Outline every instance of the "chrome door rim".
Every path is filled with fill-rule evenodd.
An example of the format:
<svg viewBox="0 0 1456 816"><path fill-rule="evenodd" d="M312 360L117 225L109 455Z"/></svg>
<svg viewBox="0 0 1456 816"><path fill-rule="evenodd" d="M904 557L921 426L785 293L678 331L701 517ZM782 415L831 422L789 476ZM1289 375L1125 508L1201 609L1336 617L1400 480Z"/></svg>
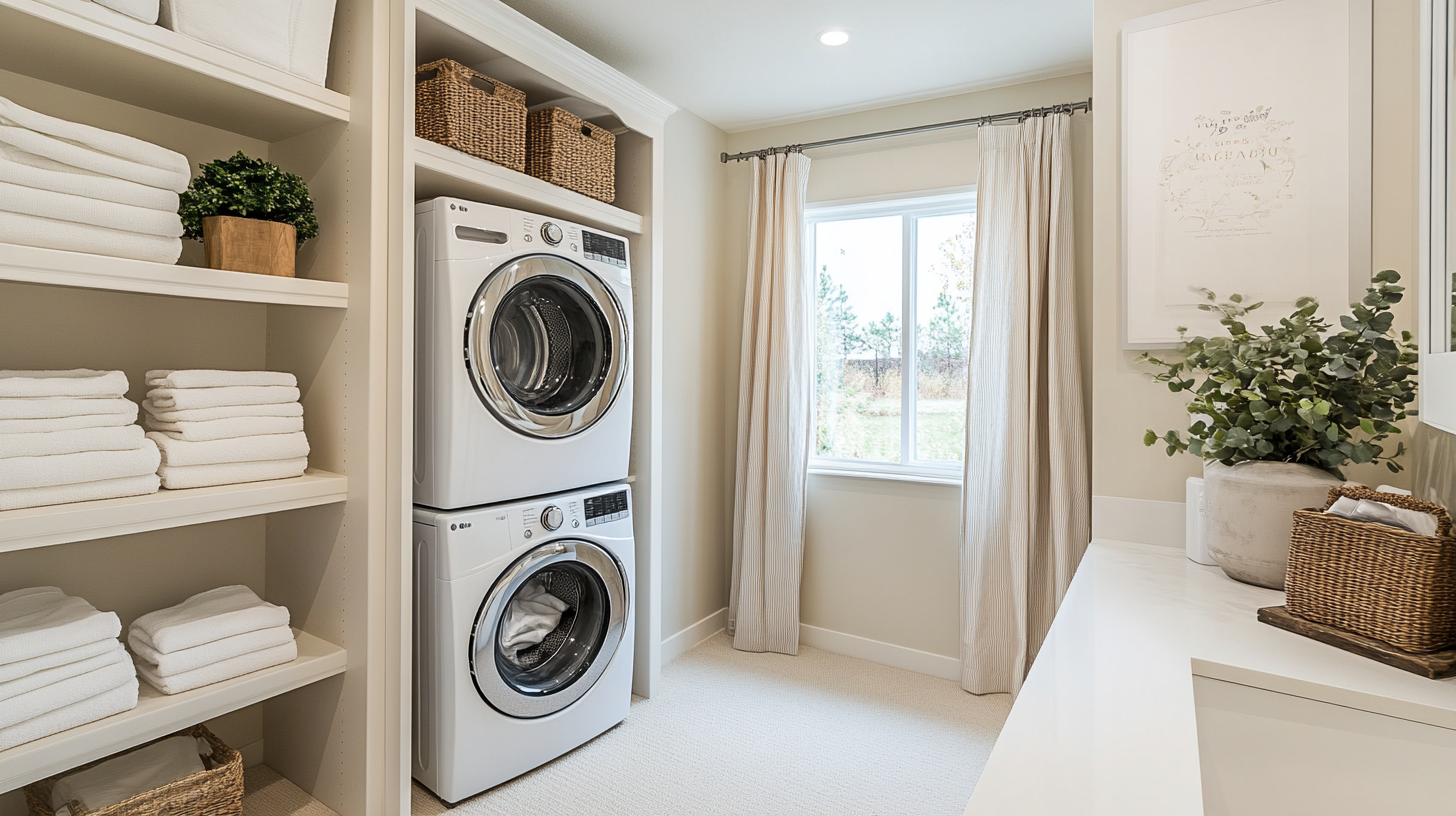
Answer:
<svg viewBox="0 0 1456 816"><path fill-rule="evenodd" d="M599 277L570 259L554 255L537 253L514 258L491 273L478 289L466 318L465 343L465 362L473 386L482 402L498 420L516 432L535 438L554 439L566 438L586 431L610 411L619 393L628 370L631 338L625 315L614 293ZM534 412L513 399L491 363L490 337L497 311L506 296L522 283L537 277L554 277L574 285L594 301L611 333L608 367L603 384L591 398L571 413L556 415ZM551 268L521 269L522 264L534 258L542 258L557 262Z"/></svg>
<svg viewBox="0 0 1456 816"><path fill-rule="evenodd" d="M495 583L481 604L471 631L468 659L472 679L482 699L501 713L518 718L537 718L561 711L576 702L592 688L613 660L624 636L629 602L628 578L615 558L596 544L580 539L562 539L540 545L518 559ZM551 565L574 560L595 572L606 589L609 606L607 629L595 657L585 671L561 689L542 695L528 695L509 685L501 676L494 660L498 647L497 631L509 600L534 576ZM489 642L489 660L477 660L477 645L483 637Z"/></svg>

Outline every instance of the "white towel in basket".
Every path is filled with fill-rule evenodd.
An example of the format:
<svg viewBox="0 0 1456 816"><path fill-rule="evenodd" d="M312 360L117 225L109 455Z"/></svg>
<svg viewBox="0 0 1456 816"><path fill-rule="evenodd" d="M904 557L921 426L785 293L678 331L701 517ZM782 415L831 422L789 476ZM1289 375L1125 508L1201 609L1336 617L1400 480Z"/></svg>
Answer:
<svg viewBox="0 0 1456 816"><path fill-rule="evenodd" d="M208 408L263 404L283 404L297 402L300 396L299 388L284 386L235 386L211 388L155 388L148 392L147 401L163 412Z"/></svg>
<svg viewBox="0 0 1456 816"><path fill-rule="evenodd" d="M52 811L58 813L70 802L78 802L85 813L94 813L120 803L137 795L160 788L206 769L201 759L200 740L190 736L180 735L161 740L110 759L84 770L67 774L57 781L51 793Z"/></svg>
<svg viewBox="0 0 1456 816"><path fill-rule="evenodd" d="M50 417L27 419L0 418L0 435L48 433L90 428L113 427L130 425L136 422L139 410L134 402L126 401L127 407L122 408L118 405L118 411L114 413L90 414L66 417Z"/></svg>
<svg viewBox="0 0 1456 816"><path fill-rule="evenodd" d="M133 450L140 448L145 440L144 431L140 426L134 425L82 429L44 433L18 434L0 434L0 459L17 457L61 455L93 451Z"/></svg>
<svg viewBox="0 0 1456 816"><path fill-rule="evenodd" d="M256 630L289 625L289 609L265 602L246 586L231 585L199 593L174 606L151 612L136 619L129 630L128 639L140 637L156 651L170 653Z"/></svg>
<svg viewBox="0 0 1456 816"><path fill-rule="evenodd" d="M134 678L121 686L74 704L25 721L9 728L0 729L0 751L4 750L135 708L138 702L139 682Z"/></svg>
<svg viewBox="0 0 1456 816"><path fill-rule="evenodd" d="M168 468L246 462L294 459L307 456L310 450L306 435L302 432L198 442L175 439L163 433L151 432L146 435L160 449L162 465Z"/></svg>
<svg viewBox="0 0 1456 816"><path fill-rule="evenodd" d="M7 243L168 264L174 264L180 256L182 247L180 239L135 233L11 212L0 211L0 243Z"/></svg>
<svg viewBox="0 0 1456 816"><path fill-rule="evenodd" d="M128 636L128 642L138 659L138 665L145 663L149 671L161 678L197 670L218 662L282 645L293 641L295 637L290 626L276 626L224 638L194 647L166 653L159 652L147 641L141 632L133 629Z"/></svg>
<svg viewBox="0 0 1456 816"><path fill-rule="evenodd" d="M298 433L304 430L303 417L240 417L198 422L162 422L147 414L145 420L147 429L167 434L174 439L198 442L231 439L242 437ZM1 445L4 437L0 437Z"/></svg>
<svg viewBox="0 0 1456 816"><path fill-rule="evenodd" d="M293 661L297 656L297 642L291 641L285 644L225 660L194 670L164 677L157 675L147 663L138 660L136 667L139 676L158 690L168 695L180 693L227 680L266 668Z"/></svg>
<svg viewBox="0 0 1456 816"><path fill-rule="evenodd" d="M63 679L49 685L20 694L4 701L0 708L0 730L22 722L99 695L133 680L135 676L134 666L126 657L124 651L119 659L86 673Z"/></svg>
<svg viewBox="0 0 1456 816"><path fill-rule="evenodd" d="M142 404L152 420L164 422L201 422L244 417L303 417L303 406L298 402L250 405L234 405L183 410L164 409L157 406L150 400L145 400Z"/></svg>
<svg viewBox="0 0 1456 816"><path fill-rule="evenodd" d="M183 489L284 479L302 476L307 470L308 461L306 457L293 459L187 466L181 467L163 466L159 473L163 486L169 489Z"/></svg>
<svg viewBox="0 0 1456 816"><path fill-rule="evenodd" d="M115 650L119 644L112 639L100 639L87 644L10 663L0 664L0 683L6 683L57 667L80 662L99 656L103 656Z"/></svg>
<svg viewBox="0 0 1456 816"><path fill-rule="evenodd" d="M274 386L293 387L297 385L297 376L286 372L261 371L201 370L151 370L146 373L146 384L153 388L206 388L248 386Z"/></svg>
<svg viewBox="0 0 1456 816"><path fill-rule="evenodd" d="M183 227L178 214L75 195L44 190L0 182L0 209L11 212L123 231L166 238L181 238Z"/></svg>
<svg viewBox="0 0 1456 816"><path fill-rule="evenodd" d="M95 199L172 213L179 212L179 196L177 192L149 186L75 167L24 151L0 141L0 181L38 189L83 196Z"/></svg>
<svg viewBox="0 0 1456 816"><path fill-rule="evenodd" d="M79 397L124 397L129 385L126 375L120 371L104 371L85 369L67 370L0 370L0 398Z"/></svg>
<svg viewBox="0 0 1456 816"><path fill-rule="evenodd" d="M4 702L23 694L50 686L62 681L131 659L118 641L102 641L110 646L108 651L93 656L29 674L19 678L5 682L0 682L0 702Z"/></svg>
<svg viewBox="0 0 1456 816"><path fill-rule="evenodd" d="M120 620L114 612L100 612L83 599L67 595L57 587L43 586L16 590L0 595L0 665L13 663L108 639L116 639L120 633Z"/></svg>
<svg viewBox="0 0 1456 816"><path fill-rule="evenodd" d="M13 419L38 419L100 414L128 414L134 409L134 404L124 398L86 397L58 397L54 398L28 398L0 399L0 418Z"/></svg>
<svg viewBox="0 0 1456 816"><path fill-rule="evenodd" d="M161 477L154 473L145 475L61 485L14 490L0 491L0 511L147 495L158 492Z"/></svg>
<svg viewBox="0 0 1456 816"><path fill-rule="evenodd" d="M145 438L141 446L133 450L92 451L47 456L16 457L0 459L0 491L4 491L82 483L155 474L160 464L160 454L154 441Z"/></svg>
<svg viewBox="0 0 1456 816"><path fill-rule="evenodd" d="M39 113L0 96L0 140L22 150L72 166L180 193L187 188L190 177L190 165L184 155L140 139Z"/></svg>

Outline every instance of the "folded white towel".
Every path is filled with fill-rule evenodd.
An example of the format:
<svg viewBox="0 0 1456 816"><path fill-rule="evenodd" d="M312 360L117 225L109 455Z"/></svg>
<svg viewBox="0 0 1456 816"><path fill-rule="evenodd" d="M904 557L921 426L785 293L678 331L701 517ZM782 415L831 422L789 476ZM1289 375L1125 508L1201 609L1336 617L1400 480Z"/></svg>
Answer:
<svg viewBox="0 0 1456 816"><path fill-rule="evenodd" d="M53 585L16 590L0 595L0 665L13 663L70 649L102 640L117 638L120 633L120 620L114 612L100 612L84 599L69 596Z"/></svg>
<svg viewBox="0 0 1456 816"><path fill-rule="evenodd" d="M117 479L156 473L160 464L160 454L154 440L144 440L141 446L133 450L94 451L46 456L15 457L0 459L0 490L6 491Z"/></svg>
<svg viewBox="0 0 1456 816"><path fill-rule="evenodd" d="M0 211L0 243L6 243L168 264L174 264L181 255L181 239L140 234L9 212Z"/></svg>
<svg viewBox="0 0 1456 816"><path fill-rule="evenodd" d="M0 418L13 419L38 419L100 414L127 414L133 410L134 404L123 398L58 397L54 398L0 398Z"/></svg>
<svg viewBox="0 0 1456 816"><path fill-rule="evenodd" d="M156 674L147 663L138 661L136 670L139 676L158 690L168 695L180 693L227 680L277 665L293 661L297 656L296 642L291 641L286 644L224 660L196 670L163 677Z"/></svg>
<svg viewBox="0 0 1456 816"><path fill-rule="evenodd" d="M154 473L145 475L53 486L4 491L0 491L0 511L148 495L158 492L161 482L160 477Z"/></svg>
<svg viewBox="0 0 1456 816"><path fill-rule="evenodd" d="M246 462L294 459L308 456L310 449L306 435L302 432L197 442L175 439L163 433L152 432L145 435L160 449L162 465L167 468Z"/></svg>
<svg viewBox="0 0 1456 816"><path fill-rule="evenodd" d="M137 706L139 687L138 681L134 678L125 684L96 696L0 730L0 751L4 750L133 709Z"/></svg>
<svg viewBox="0 0 1456 816"><path fill-rule="evenodd" d="M527 583L507 607L505 618L500 629L500 649L509 657L514 657L517 652L540 643L558 625L563 614L569 607L567 603L548 592L542 580L538 577Z"/></svg>
<svg viewBox="0 0 1456 816"><path fill-rule="evenodd" d="M145 663L151 672L161 678L196 670L221 661L286 644L293 641L295 637L291 628L287 626L277 626L228 637L194 647L167 653L158 652L146 639L145 633L135 629L129 631L128 642L140 662Z"/></svg>
<svg viewBox="0 0 1456 816"><path fill-rule="evenodd" d="M135 619L129 632L129 639L136 633L144 634L146 640L157 652L168 653L195 647L225 638L257 630L288 625L289 609L262 600L247 586L231 585L199 593L174 606L152 612Z"/></svg>
<svg viewBox="0 0 1456 816"><path fill-rule="evenodd" d="M0 682L0 703L23 694L47 687L68 679L82 675L117 663L129 661L129 656L118 641L101 641L110 645L109 650L101 654L40 671L6 682Z"/></svg>
<svg viewBox="0 0 1456 816"><path fill-rule="evenodd" d="M177 213L179 208L178 193L117 178L74 167L17 149L0 141L0 181L38 189L83 196L103 201L136 206L169 213Z"/></svg>
<svg viewBox="0 0 1456 816"><path fill-rule="evenodd" d="M87 397L124 397L129 386L126 375L120 371L104 371L85 369L67 370L0 370L0 398Z"/></svg>
<svg viewBox="0 0 1456 816"><path fill-rule="evenodd" d="M152 419L163 422L200 422L243 417L303 417L303 409L300 403L295 402L272 404L246 405L235 405L184 410L162 409L147 399L142 404Z"/></svg>
<svg viewBox="0 0 1456 816"><path fill-rule="evenodd" d="M1439 525L1435 515L1396 507L1382 502L1364 499L1357 500L1341 496L1325 513L1342 517L1352 520L1387 525L1432 538L1437 534Z"/></svg>
<svg viewBox="0 0 1456 816"><path fill-rule="evenodd" d="M190 165L184 155L129 136L45 115L28 109L0 96L0 132L0 139L21 149L76 167L178 192L185 190L190 179Z"/></svg>
<svg viewBox="0 0 1456 816"><path fill-rule="evenodd" d="M166 434L175 439L195 442L232 439L243 437L297 433L303 430L303 417L239 417L199 422L164 422L154 419L150 413L143 418L148 429ZM3 437L0 437L0 446L3 446Z"/></svg>
<svg viewBox="0 0 1456 816"><path fill-rule="evenodd" d="M179 214L104 201L93 198L21 186L0 181L0 209L11 212L135 233L178 239L184 233Z"/></svg>
<svg viewBox="0 0 1456 816"><path fill-rule="evenodd" d="M297 385L297 378L292 373L268 371L194 370L151 370L146 373L147 385L154 388L208 388L238 386L274 386L293 387Z"/></svg>
<svg viewBox="0 0 1456 816"><path fill-rule="evenodd" d="M143 429L138 424L112 427L91 428L45 433L19 434L0 434L0 459L16 457L61 455L93 451L132 450L140 448L145 438Z"/></svg>
<svg viewBox="0 0 1456 816"><path fill-rule="evenodd" d="M50 685L26 692L4 701L0 708L0 729L7 728L16 724L98 695L122 685L135 678L135 669L129 660L122 659L85 673L61 680Z"/></svg>
<svg viewBox="0 0 1456 816"><path fill-rule="evenodd" d="M308 465L307 458L281 460L188 466L183 467L163 466L158 474L164 487L168 489L184 489L294 478L304 474Z"/></svg>
<svg viewBox="0 0 1456 816"><path fill-rule="evenodd" d="M159 17L160 0L94 0L97 4L128 16L149 25L155 25ZM91 807L90 810L99 810L99 807Z"/></svg>
<svg viewBox="0 0 1456 816"><path fill-rule="evenodd" d="M117 413L92 414L66 417L53 417L26 419L0 418L0 434L15 434L50 433L88 428L115 427L131 425L137 421L138 409L137 404L125 400L127 408L117 405Z"/></svg>
<svg viewBox="0 0 1456 816"><path fill-rule="evenodd" d="M60 813L62 808L73 802L78 805L74 812L94 813L127 800L139 794L160 788L205 770L199 749L199 740L190 736L173 736L107 760L87 769L67 774L56 782L51 793L52 812Z"/></svg>
<svg viewBox="0 0 1456 816"><path fill-rule="evenodd" d="M119 643L113 639L99 639L87 644L10 663L0 664L0 683L6 683L61 666L82 662L98 656L104 656L115 651Z"/></svg>
<svg viewBox="0 0 1456 816"><path fill-rule="evenodd" d="M213 388L155 388L148 392L147 401L160 410L165 412L231 406L266 404L283 404L297 402L300 396L299 388L283 386L234 386Z"/></svg>

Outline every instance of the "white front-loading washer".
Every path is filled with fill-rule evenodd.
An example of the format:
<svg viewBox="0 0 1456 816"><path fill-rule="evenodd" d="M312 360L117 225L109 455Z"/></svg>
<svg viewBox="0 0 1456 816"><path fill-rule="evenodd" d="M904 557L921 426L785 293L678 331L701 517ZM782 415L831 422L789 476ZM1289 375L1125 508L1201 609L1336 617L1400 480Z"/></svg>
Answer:
<svg viewBox="0 0 1456 816"><path fill-rule="evenodd" d="M451 512L415 508L413 529L415 578L413 777L451 804L502 783L570 751L622 721L628 714L631 696L634 618L630 601L635 560L630 489L623 483L520 502ZM543 592L556 599L544 607Z"/></svg>
<svg viewBox="0 0 1456 816"><path fill-rule="evenodd" d="M416 205L416 320L415 503L439 509L457 509L564 491L623 479L628 475L632 418L632 292L627 240L600 230L515 210L446 197Z"/></svg>

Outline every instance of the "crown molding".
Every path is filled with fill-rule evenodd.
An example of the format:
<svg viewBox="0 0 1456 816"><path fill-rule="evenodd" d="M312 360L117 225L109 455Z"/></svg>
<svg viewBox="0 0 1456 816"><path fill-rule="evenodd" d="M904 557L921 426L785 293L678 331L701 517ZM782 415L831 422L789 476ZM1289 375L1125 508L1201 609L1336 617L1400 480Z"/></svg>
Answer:
<svg viewBox="0 0 1456 816"><path fill-rule="evenodd" d="M417 0L416 8L516 60L571 87L584 97L611 108L629 127L652 136L659 136L668 117L678 110L678 106L512 8L497 0Z"/></svg>

